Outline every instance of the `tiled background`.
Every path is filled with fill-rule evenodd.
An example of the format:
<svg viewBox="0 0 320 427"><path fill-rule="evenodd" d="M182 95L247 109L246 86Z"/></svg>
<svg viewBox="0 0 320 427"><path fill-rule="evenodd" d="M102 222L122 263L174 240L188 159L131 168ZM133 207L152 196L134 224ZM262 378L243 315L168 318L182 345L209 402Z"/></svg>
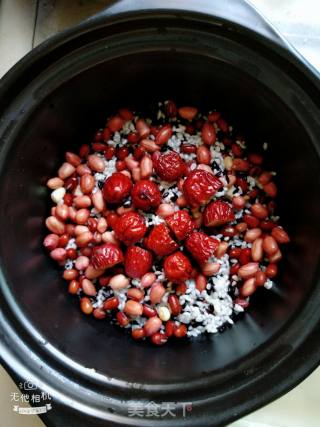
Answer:
<svg viewBox="0 0 320 427"><path fill-rule="evenodd" d="M25 54L33 47L40 43L51 35L68 27L100 11L108 4L111 0L0 0L0 77ZM253 4L263 13L314 66L320 70L320 0L252 0ZM276 401L234 423L231 427L320 427L320 399L319 395L320 379L320 368L295 389ZM0 366L0 425L7 427L39 427L44 425L37 416L18 415L12 411L13 404L9 395L18 389L5 371Z"/></svg>

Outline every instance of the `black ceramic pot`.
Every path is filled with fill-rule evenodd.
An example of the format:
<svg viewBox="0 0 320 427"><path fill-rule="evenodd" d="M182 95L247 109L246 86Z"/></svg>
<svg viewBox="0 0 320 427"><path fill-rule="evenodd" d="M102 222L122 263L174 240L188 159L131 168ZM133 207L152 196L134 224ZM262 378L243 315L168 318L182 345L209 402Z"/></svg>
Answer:
<svg viewBox="0 0 320 427"><path fill-rule="evenodd" d="M38 383L53 396L53 408L44 418L45 424L54 426L123 425L146 426L221 426L273 400L296 385L318 365L320 358L320 328L319 237L320 201L319 190L320 88L318 76L249 5L238 1L143 1L136 0L117 3L103 13L47 41L27 55L0 82L0 131L1 315L2 361L15 380L26 379ZM40 245L45 234L44 219L48 213L49 199L44 184L57 168L67 148L72 149L89 140L94 130L102 124L109 113L124 105L146 109L154 101L167 98L204 108L216 106L246 135L253 146L268 141L268 165L278 171L279 207L282 220L293 239L284 257L277 285L271 292L261 289L252 300L251 308L242 320L222 334L187 341L173 342L161 348L135 342L114 326L86 318L80 313L77 302L68 295L60 274ZM184 417L180 408L174 417L131 417L127 410L132 402L192 402L192 410Z"/></svg>

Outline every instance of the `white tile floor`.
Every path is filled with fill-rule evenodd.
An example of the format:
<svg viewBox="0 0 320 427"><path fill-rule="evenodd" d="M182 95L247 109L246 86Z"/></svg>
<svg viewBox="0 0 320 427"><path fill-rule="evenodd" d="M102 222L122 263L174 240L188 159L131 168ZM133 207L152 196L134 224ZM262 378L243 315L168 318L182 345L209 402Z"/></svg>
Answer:
<svg viewBox="0 0 320 427"><path fill-rule="evenodd" d="M0 0L0 77L24 55L33 47L41 42L51 35L68 27L103 9L111 0ZM320 70L320 0L250 0L254 5L271 21L312 64ZM295 389L276 401L234 423L229 427L320 427L320 399L318 390L320 386L320 367ZM0 402L1 426L12 427L40 427L44 425L37 416L25 416L14 414L10 394L18 389L4 369L0 367Z"/></svg>

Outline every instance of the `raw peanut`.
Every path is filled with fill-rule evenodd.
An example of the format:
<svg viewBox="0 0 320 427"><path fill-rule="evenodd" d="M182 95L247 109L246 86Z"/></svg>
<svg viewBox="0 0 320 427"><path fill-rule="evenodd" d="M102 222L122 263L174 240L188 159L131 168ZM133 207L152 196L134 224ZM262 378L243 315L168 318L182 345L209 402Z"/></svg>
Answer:
<svg viewBox="0 0 320 427"><path fill-rule="evenodd" d="M263 158L260 154L252 153L248 156L249 161L255 165L261 165L263 162Z"/></svg>
<svg viewBox="0 0 320 427"><path fill-rule="evenodd" d="M87 208L91 206L92 202L90 197L86 195L81 195L83 196L78 196L73 199L74 204L76 207L77 208Z"/></svg>
<svg viewBox="0 0 320 427"><path fill-rule="evenodd" d="M108 243L112 243L116 245L119 245L119 241L118 240L115 236L113 231L107 231L102 234L102 238L103 242Z"/></svg>
<svg viewBox="0 0 320 427"><path fill-rule="evenodd" d="M243 218L244 222L248 225L249 228L257 228L259 225L259 219L252 215L245 214Z"/></svg>
<svg viewBox="0 0 320 427"><path fill-rule="evenodd" d="M77 174L80 176L82 176L86 174L91 174L91 169L86 165L84 164L80 164L82 165L79 165L76 169Z"/></svg>
<svg viewBox="0 0 320 427"><path fill-rule="evenodd" d="M226 156L225 158L224 156L224 161L225 169L227 170L231 170L233 166L233 160L231 156Z"/></svg>
<svg viewBox="0 0 320 427"><path fill-rule="evenodd" d="M118 215L121 215L127 212L130 212L135 210L134 206L133 206L126 208L123 206L119 206L121 207L117 208L117 211L116 211Z"/></svg>
<svg viewBox="0 0 320 427"><path fill-rule="evenodd" d="M75 226L72 224L66 224L66 233L71 236L74 236L75 234Z"/></svg>
<svg viewBox="0 0 320 427"><path fill-rule="evenodd" d="M255 282L255 278L253 277L246 280L240 290L240 293L242 297L247 297L251 295L255 292L256 288Z"/></svg>
<svg viewBox="0 0 320 427"><path fill-rule="evenodd" d="M89 296L95 296L97 293L94 285L91 280L90 280L86 278L84 279L83 279L81 283L82 289L85 294Z"/></svg>
<svg viewBox="0 0 320 427"><path fill-rule="evenodd" d="M124 327L128 325L130 321L129 320L127 316L122 312L118 312L116 315L117 320L120 326Z"/></svg>
<svg viewBox="0 0 320 427"><path fill-rule="evenodd" d="M75 221L77 224L84 225L87 221L90 215L90 213L88 209L79 209L76 214Z"/></svg>
<svg viewBox="0 0 320 427"><path fill-rule="evenodd" d="M58 218L59 219L63 220L61 221L65 221L68 219L69 215L69 208L67 205L63 204L56 206L55 214Z"/></svg>
<svg viewBox="0 0 320 427"><path fill-rule="evenodd" d="M70 152L66 152L65 157L67 162L76 167L80 165L81 161L80 157L74 153Z"/></svg>
<svg viewBox="0 0 320 427"><path fill-rule="evenodd" d="M233 197L232 202L234 208L238 210L243 209L245 205L246 201L245 200L242 196L235 196L237 197Z"/></svg>
<svg viewBox="0 0 320 427"><path fill-rule="evenodd" d="M134 168L138 168L139 166L139 162L135 160L134 159L132 155L128 156L124 159L124 160L128 169L132 171Z"/></svg>
<svg viewBox="0 0 320 427"><path fill-rule="evenodd" d="M262 271L258 271L255 276L255 285L258 286L263 286L265 283L267 279L266 274Z"/></svg>
<svg viewBox="0 0 320 427"><path fill-rule="evenodd" d="M144 288L150 287L156 280L156 275L154 273L148 272L150 273L147 273L143 276L142 276L140 284Z"/></svg>
<svg viewBox="0 0 320 427"><path fill-rule="evenodd" d="M80 307L82 312L87 315L91 314L93 310L93 307L91 302L89 298L86 297L82 297L80 301Z"/></svg>
<svg viewBox="0 0 320 427"><path fill-rule="evenodd" d="M101 233L100 233L96 231L95 231L93 235L93 241L98 244L102 242L102 237Z"/></svg>
<svg viewBox="0 0 320 427"><path fill-rule="evenodd" d="M171 315L170 311L169 310L166 306L160 306L159 310L158 308L158 312L159 318L163 321L168 321L170 319Z"/></svg>
<svg viewBox="0 0 320 427"><path fill-rule="evenodd" d="M262 260L263 256L263 240L262 238L258 238L253 242L251 250L251 256L253 261L258 262Z"/></svg>
<svg viewBox="0 0 320 427"><path fill-rule="evenodd" d="M172 294L171 293L168 297L168 302L172 315L175 316L179 315L181 311L181 306L179 300L179 299L176 295Z"/></svg>
<svg viewBox="0 0 320 427"><path fill-rule="evenodd" d="M124 308L124 312L131 317L137 317L142 315L143 311L143 306L139 302L132 300L130 300L126 302Z"/></svg>
<svg viewBox="0 0 320 427"><path fill-rule="evenodd" d="M78 291L80 286L78 281L76 280L71 280L68 287L68 291L69 293L74 295L77 294Z"/></svg>
<svg viewBox="0 0 320 427"><path fill-rule="evenodd" d="M122 108L120 109L119 110L119 114L122 119L126 121L128 121L132 120L134 116L133 115L132 111L127 108Z"/></svg>
<svg viewBox="0 0 320 427"><path fill-rule="evenodd" d="M179 115L184 119L188 120L190 121L194 119L198 112L197 108L186 106L184 107L180 107L178 110Z"/></svg>
<svg viewBox="0 0 320 427"><path fill-rule="evenodd" d="M144 339L145 334L143 328L134 328L136 329L132 329L131 334L133 339L138 340L142 339L143 337Z"/></svg>
<svg viewBox="0 0 320 427"><path fill-rule="evenodd" d="M263 249L269 256L274 254L279 250L278 245L275 239L271 236L266 236L263 241Z"/></svg>
<svg viewBox="0 0 320 427"><path fill-rule="evenodd" d="M54 216L51 216L46 219L46 225L47 227L52 233L60 235L65 233L65 224L58 219Z"/></svg>
<svg viewBox="0 0 320 427"><path fill-rule="evenodd" d="M142 301L144 297L144 292L141 290L137 288L130 288L127 293L127 297L136 301Z"/></svg>
<svg viewBox="0 0 320 427"><path fill-rule="evenodd" d="M92 240L93 239L93 235L90 231L86 231L86 232L79 234L76 238L76 243L78 247L84 247L88 245Z"/></svg>
<svg viewBox="0 0 320 427"><path fill-rule="evenodd" d="M132 177L135 182L136 182L140 181L141 177L141 171L139 167L137 168L133 168L131 172L132 172Z"/></svg>
<svg viewBox="0 0 320 427"><path fill-rule="evenodd" d="M253 215L257 218L261 219L265 219L268 215L268 209L260 203L256 203L251 206L251 211Z"/></svg>
<svg viewBox="0 0 320 427"><path fill-rule="evenodd" d="M108 226L107 222L105 218L101 217L98 221L97 226L97 230L99 233L103 233L107 230L107 226Z"/></svg>
<svg viewBox="0 0 320 427"><path fill-rule="evenodd" d="M209 122L205 122L202 128L201 134L203 142L207 145L213 145L216 140L216 134L214 126Z"/></svg>
<svg viewBox="0 0 320 427"><path fill-rule="evenodd" d="M80 187L82 191L84 194L91 193L95 185L95 181L93 176L90 174L86 173L80 177Z"/></svg>
<svg viewBox="0 0 320 427"><path fill-rule="evenodd" d="M166 291L164 287L161 283L157 282L155 282L152 286L150 292L150 300L152 304L156 304L161 302L161 300L164 295Z"/></svg>
<svg viewBox="0 0 320 427"><path fill-rule="evenodd" d="M181 338L187 335L187 328L184 324L180 324L180 325L175 327L174 330L174 336L178 338Z"/></svg>
<svg viewBox="0 0 320 427"><path fill-rule="evenodd" d="M131 174L128 170L125 170L121 171L121 173L131 179Z"/></svg>
<svg viewBox="0 0 320 427"><path fill-rule="evenodd" d="M107 126L110 130L112 132L117 132L121 130L123 126L124 122L124 120L119 116L118 115L111 117L108 121Z"/></svg>
<svg viewBox="0 0 320 427"><path fill-rule="evenodd" d="M116 297L112 297L105 300L103 307L106 310L112 310L116 309L119 305L119 299Z"/></svg>
<svg viewBox="0 0 320 427"><path fill-rule="evenodd" d="M243 159L239 158L234 158L236 159L233 159L232 169L235 171L241 172L245 172L249 170L250 166L249 162Z"/></svg>
<svg viewBox="0 0 320 427"><path fill-rule="evenodd" d="M145 179L150 177L152 175L153 167L153 163L150 157L146 155L142 158L142 159L140 163L140 169L141 179Z"/></svg>
<svg viewBox="0 0 320 427"><path fill-rule="evenodd" d="M165 218L171 215L175 212L175 209L173 205L166 203L162 203L164 204L160 204L157 210L157 215L163 218Z"/></svg>
<svg viewBox="0 0 320 427"><path fill-rule="evenodd" d="M250 262L246 264L241 266L238 271L238 274L240 278L245 279L249 278L255 275L259 268L259 264L256 262Z"/></svg>
<svg viewBox="0 0 320 427"><path fill-rule="evenodd" d="M162 325L162 322L160 318L156 316L152 316L154 317L150 317L145 323L143 328L146 336L150 336L159 331Z"/></svg>
<svg viewBox="0 0 320 427"><path fill-rule="evenodd" d="M59 240L59 236L55 234L50 234L46 236L43 242L44 247L49 250L51 251L57 248Z"/></svg>
<svg viewBox="0 0 320 427"><path fill-rule="evenodd" d="M142 139L140 143L140 146L146 150L148 152L152 153L160 150L161 147L156 144L153 140L147 139Z"/></svg>
<svg viewBox="0 0 320 427"><path fill-rule="evenodd" d="M53 249L50 253L50 257L56 261L64 261L66 258L66 250L62 248L55 248L57 249Z"/></svg>
<svg viewBox="0 0 320 427"><path fill-rule="evenodd" d="M98 189L92 194L91 199L92 197L92 202L97 212L102 212L105 208L105 204L102 192L100 189Z"/></svg>
<svg viewBox="0 0 320 427"><path fill-rule="evenodd" d="M80 271L84 270L88 267L89 263L89 258L85 256L79 256L75 261L75 268Z"/></svg>
<svg viewBox="0 0 320 427"><path fill-rule="evenodd" d="M69 270L64 270L63 274L63 278L68 281L69 281L73 280L77 278L79 274L77 270L75 269L67 269Z"/></svg>
<svg viewBox="0 0 320 427"><path fill-rule="evenodd" d="M125 275L121 274L117 274L110 279L109 285L112 289L117 290L127 288L129 285L129 280Z"/></svg>
<svg viewBox="0 0 320 427"><path fill-rule="evenodd" d="M206 277L204 275L200 274L196 277L196 289L200 291L201 292L205 290L206 289L207 281Z"/></svg>
<svg viewBox="0 0 320 427"><path fill-rule="evenodd" d="M253 228L251 229L246 231L244 238L245 241L248 242L253 242L258 238L261 236L262 232L260 228Z"/></svg>
<svg viewBox="0 0 320 427"><path fill-rule="evenodd" d="M268 196L272 198L276 197L277 193L277 188L274 182L269 182L263 186L263 189Z"/></svg>
<svg viewBox="0 0 320 427"><path fill-rule="evenodd" d="M64 180L70 176L75 172L75 167L69 163L67 162L66 162L62 164L58 171L58 175L60 179Z"/></svg>
<svg viewBox="0 0 320 427"><path fill-rule="evenodd" d="M85 277L90 280L95 279L102 275L103 274L105 270L103 269L93 269L95 268L91 265L89 265L86 269L84 275L85 273Z"/></svg>
<svg viewBox="0 0 320 427"><path fill-rule="evenodd" d="M288 235L282 227L278 226L273 228L271 234L274 239L279 243L281 244L288 243L290 240Z"/></svg>
<svg viewBox="0 0 320 427"><path fill-rule="evenodd" d="M68 208L68 215L70 219L70 220L74 222L76 217L77 211L74 207L70 206Z"/></svg>
<svg viewBox="0 0 320 427"><path fill-rule="evenodd" d="M270 256L269 257L269 262L272 263L276 263L280 261L282 257L281 251L278 248L277 252Z"/></svg>
<svg viewBox="0 0 320 427"><path fill-rule="evenodd" d="M92 155L88 156L88 165L90 169L96 172L103 172L105 167L104 162L100 157L95 154L90 154Z"/></svg>
<svg viewBox="0 0 320 427"><path fill-rule="evenodd" d="M89 231L89 228L87 226L81 225L77 225L76 227L75 225L74 234L77 236L81 235L81 234Z"/></svg>
<svg viewBox="0 0 320 427"><path fill-rule="evenodd" d="M228 242L221 242L216 250L216 254L215 252L216 257L220 258L224 256L227 251L228 247Z"/></svg>
<svg viewBox="0 0 320 427"><path fill-rule="evenodd" d="M216 262L205 262L201 267L202 273L206 276L212 276L216 274L220 269L220 264Z"/></svg>
<svg viewBox="0 0 320 427"><path fill-rule="evenodd" d="M269 278L274 278L276 276L278 272L278 268L276 264L272 263L270 263L267 267L265 271L266 276Z"/></svg>
<svg viewBox="0 0 320 427"><path fill-rule="evenodd" d="M272 178L272 176L270 172L265 171L259 176L258 180L261 185L264 185L270 182Z"/></svg>
<svg viewBox="0 0 320 427"><path fill-rule="evenodd" d="M47 187L53 190L60 188L64 186L64 181L58 177L56 177L49 179L47 182Z"/></svg>
<svg viewBox="0 0 320 427"><path fill-rule="evenodd" d="M211 161L211 155L209 149L204 145L202 145L197 148L197 161L202 164L209 165Z"/></svg>
<svg viewBox="0 0 320 427"><path fill-rule="evenodd" d="M156 136L156 140L155 138L156 143L162 146L163 144L167 143L172 134L172 127L170 124L166 124L160 129Z"/></svg>
<svg viewBox="0 0 320 427"><path fill-rule="evenodd" d="M150 128L144 120L140 119L136 122L136 129L138 133L140 138L142 139L148 137L148 136L150 133Z"/></svg>

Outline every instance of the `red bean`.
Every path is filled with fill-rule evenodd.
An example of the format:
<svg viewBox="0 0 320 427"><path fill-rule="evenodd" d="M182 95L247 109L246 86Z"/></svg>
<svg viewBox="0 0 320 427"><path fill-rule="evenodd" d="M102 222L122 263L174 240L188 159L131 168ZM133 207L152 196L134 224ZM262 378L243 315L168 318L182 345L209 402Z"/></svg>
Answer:
<svg viewBox="0 0 320 427"><path fill-rule="evenodd" d="M245 222L249 227L250 228L257 228L259 225L259 220L255 216L247 214L245 214L243 218L243 219Z"/></svg>
<svg viewBox="0 0 320 427"><path fill-rule="evenodd" d="M217 121L218 126L222 132L228 132L229 130L229 129L228 125L226 121L220 117Z"/></svg>
<svg viewBox="0 0 320 427"><path fill-rule="evenodd" d="M77 270L75 269L71 269L67 270L64 270L63 277L65 280L69 281L73 280L77 278L79 274Z"/></svg>
<svg viewBox="0 0 320 427"><path fill-rule="evenodd" d="M274 278L276 276L278 272L278 268L276 264L272 263L270 263L267 267L265 271L266 276L269 278Z"/></svg>
<svg viewBox="0 0 320 427"><path fill-rule="evenodd" d="M248 156L249 161L255 165L261 165L263 162L263 158L260 154L252 153Z"/></svg>
<svg viewBox="0 0 320 427"><path fill-rule="evenodd" d="M278 250L278 245L275 239L271 236L266 236L263 241L263 249L269 256L275 254Z"/></svg>
<svg viewBox="0 0 320 427"><path fill-rule="evenodd" d="M57 248L59 240L59 236L55 234L50 234L46 236L43 242L44 247L50 251L51 251Z"/></svg>
<svg viewBox="0 0 320 427"><path fill-rule="evenodd" d="M248 226L247 223L243 222L239 223L235 226L236 231L241 234L242 233L247 230Z"/></svg>
<svg viewBox="0 0 320 427"><path fill-rule="evenodd" d="M175 290L177 295L181 295L186 293L187 287L185 283L183 282L177 285Z"/></svg>
<svg viewBox="0 0 320 427"><path fill-rule="evenodd" d="M78 291L80 286L78 281L76 280L71 280L68 287L68 292L71 294L75 294L73 295L77 294Z"/></svg>
<svg viewBox="0 0 320 427"><path fill-rule="evenodd" d="M68 258L73 260L77 258L77 253L75 249L71 248L70 248L66 250L67 255L67 259Z"/></svg>
<svg viewBox="0 0 320 427"><path fill-rule="evenodd" d="M112 116L108 121L107 126L111 131L112 132L116 132L121 130L124 124L124 120L119 116Z"/></svg>
<svg viewBox="0 0 320 427"><path fill-rule="evenodd" d="M144 327L144 331L146 336L150 336L159 331L162 325L162 321L156 316L152 316L154 317L151 317L145 322Z"/></svg>
<svg viewBox="0 0 320 427"><path fill-rule="evenodd" d="M171 337L174 333L175 325L174 321L170 320L169 319L166 323L165 329L165 333L167 337Z"/></svg>
<svg viewBox="0 0 320 427"><path fill-rule="evenodd" d="M128 318L123 312L119 311L116 315L117 320L119 324L119 325L123 327L128 325L130 321L129 320Z"/></svg>
<svg viewBox="0 0 320 427"><path fill-rule="evenodd" d="M187 335L187 328L184 324L180 324L180 325L175 327L174 330L174 336L178 338L181 338Z"/></svg>
<svg viewBox="0 0 320 427"><path fill-rule="evenodd" d="M181 146L181 151L186 154L195 154L197 151L197 147L195 145L187 143L183 143Z"/></svg>
<svg viewBox="0 0 320 427"><path fill-rule="evenodd" d="M168 297L168 302L171 312L173 316L177 316L181 311L181 306L179 300L177 296L173 294L170 294Z"/></svg>
<svg viewBox="0 0 320 427"><path fill-rule="evenodd" d="M87 222L87 224L89 231L94 232L96 231L97 227L97 221L98 223L97 219L93 218L89 218Z"/></svg>
<svg viewBox="0 0 320 427"><path fill-rule="evenodd" d="M85 158L88 154L90 150L90 148L88 144L84 144L80 147L79 151L79 155L81 158Z"/></svg>
<svg viewBox="0 0 320 427"><path fill-rule="evenodd" d="M116 152L116 148L112 146L107 146L107 148L105 152L105 159L107 160L111 160L113 156L114 156Z"/></svg>
<svg viewBox="0 0 320 427"><path fill-rule="evenodd" d="M235 247L236 248L231 248L229 251L229 256L230 258L234 258L238 259L240 257L241 253L241 248Z"/></svg>
<svg viewBox="0 0 320 427"><path fill-rule="evenodd" d="M272 198L276 197L277 193L277 188L274 182L270 182L266 184L263 187L264 190L267 195Z"/></svg>
<svg viewBox="0 0 320 427"><path fill-rule="evenodd" d="M245 265L246 264L250 261L251 257L251 249L249 248L243 248L239 257L239 261L241 265Z"/></svg>
<svg viewBox="0 0 320 427"><path fill-rule="evenodd" d="M131 336L132 334L133 339L138 340L139 340L145 337L144 329L142 328L134 328L136 329L132 329Z"/></svg>
<svg viewBox="0 0 320 427"><path fill-rule="evenodd" d="M167 116L171 118L176 117L177 113L177 109L176 105L172 100L171 102L170 100L165 103L165 111Z"/></svg>
<svg viewBox="0 0 320 427"><path fill-rule="evenodd" d="M243 153L243 151L241 147L237 144L232 144L231 148L232 152L233 153L235 157L242 157Z"/></svg>
<svg viewBox="0 0 320 427"><path fill-rule="evenodd" d="M82 312L87 315L91 314L93 310L93 307L91 302L89 298L86 297L82 297L80 301L80 307Z"/></svg>
<svg viewBox="0 0 320 427"><path fill-rule="evenodd" d="M104 310L112 310L116 309L119 305L119 299L116 297L111 297L106 300L105 301L103 306Z"/></svg>
<svg viewBox="0 0 320 427"><path fill-rule="evenodd" d="M263 286L265 283L267 279L266 274L262 271L258 271L255 276L255 285L258 286Z"/></svg>
<svg viewBox="0 0 320 427"><path fill-rule="evenodd" d="M275 227L275 223L269 220L264 220L260 222L260 226L262 230L266 231L270 231Z"/></svg>
<svg viewBox="0 0 320 427"><path fill-rule="evenodd" d="M279 243L282 244L287 243L291 240L290 239L288 235L282 227L276 226L278 227L273 228L271 234L274 239Z"/></svg>
<svg viewBox="0 0 320 427"><path fill-rule="evenodd" d="M208 115L208 120L212 122L216 122L220 117L220 112L214 111L212 112Z"/></svg>
<svg viewBox="0 0 320 427"><path fill-rule="evenodd" d="M261 172L263 173L259 176L258 180L260 184L264 185L270 182L272 178L272 176L270 172L264 171L266 172Z"/></svg>
<svg viewBox="0 0 320 427"><path fill-rule="evenodd" d="M94 143L93 142L92 147L93 151L97 152L101 152L105 153L108 147L106 144L98 142Z"/></svg>
<svg viewBox="0 0 320 427"><path fill-rule="evenodd" d="M230 269L230 271L231 275L235 275L237 274L240 267L240 264L238 263L234 264L233 264Z"/></svg>
<svg viewBox="0 0 320 427"><path fill-rule="evenodd" d="M167 342L168 338L164 333L156 332L158 333L153 334L151 337L152 342L156 345L163 345Z"/></svg>
<svg viewBox="0 0 320 427"><path fill-rule="evenodd" d="M106 316L106 314L104 310L100 308L95 308L92 313L95 318L99 320L101 320L105 318Z"/></svg>
<svg viewBox="0 0 320 427"><path fill-rule="evenodd" d="M157 314L156 310L145 304L143 306L143 316L149 317L153 317L157 315Z"/></svg>

